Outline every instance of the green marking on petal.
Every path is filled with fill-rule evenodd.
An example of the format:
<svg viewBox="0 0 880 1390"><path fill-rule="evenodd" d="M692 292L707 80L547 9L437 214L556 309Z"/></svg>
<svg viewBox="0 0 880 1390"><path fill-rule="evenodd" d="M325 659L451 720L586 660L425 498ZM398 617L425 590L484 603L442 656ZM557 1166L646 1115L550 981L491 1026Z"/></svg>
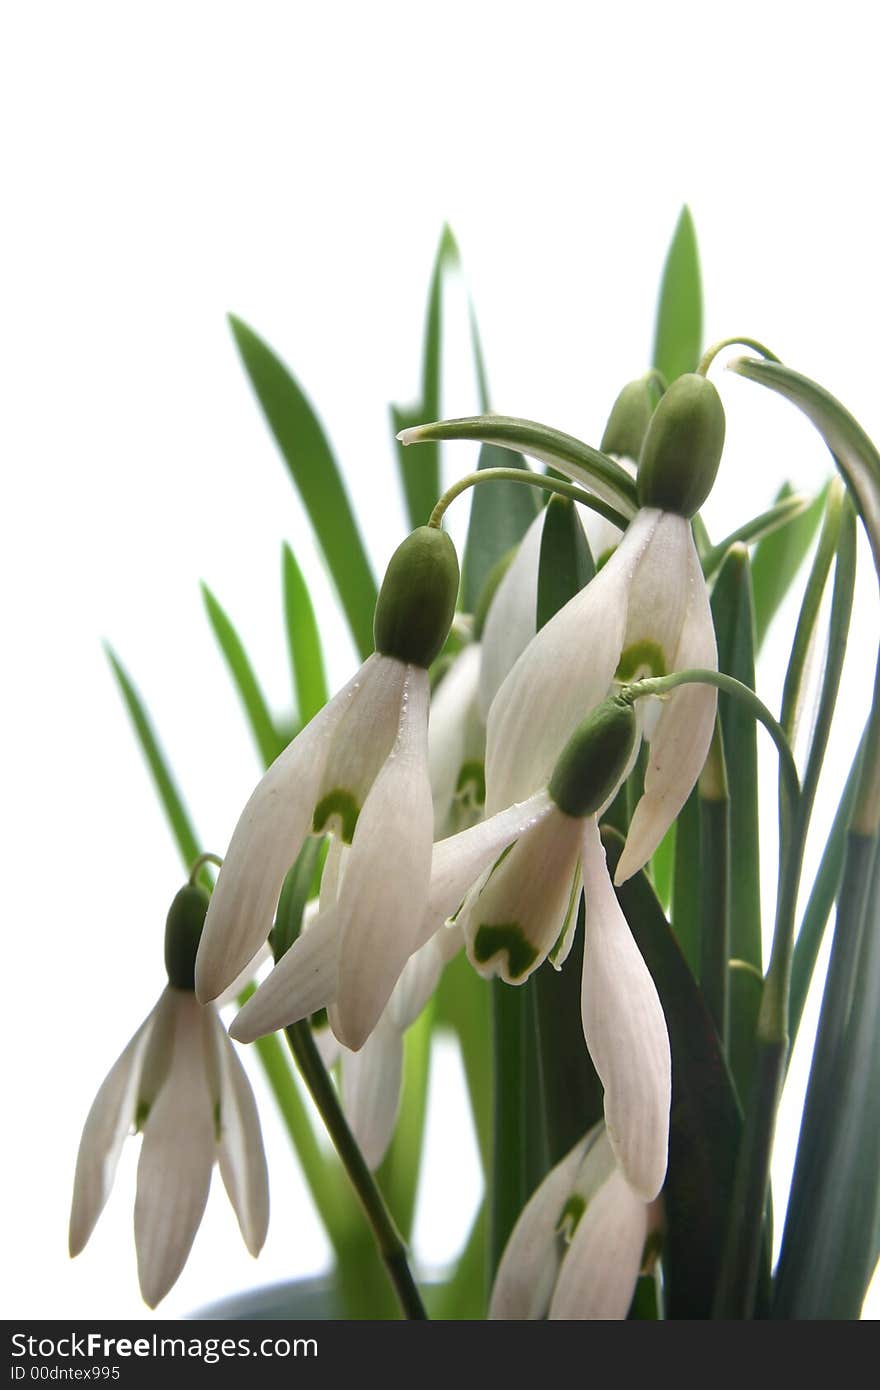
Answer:
<svg viewBox="0 0 880 1390"><path fill-rule="evenodd" d="M325 795L317 805L314 812L312 829L314 833L319 833L329 828L328 824L334 817L338 818L340 836L344 842L351 844L354 834L360 809L351 793L343 788L337 788Z"/></svg>
<svg viewBox="0 0 880 1390"><path fill-rule="evenodd" d="M626 648L622 654L615 676L616 680L623 682L635 679L637 675L665 676L667 671L664 653L659 644L649 639L644 639Z"/></svg>
<svg viewBox="0 0 880 1390"><path fill-rule="evenodd" d="M507 973L512 981L518 981L525 978L538 958L538 952L526 938L517 923L495 925L481 924L475 934L473 944L474 957L481 964L486 964L496 956L507 954Z"/></svg>
<svg viewBox="0 0 880 1390"><path fill-rule="evenodd" d="M567 1200L561 1212L556 1225L556 1231L566 1242L570 1243L586 1208L586 1201L580 1194L574 1193Z"/></svg>
<svg viewBox="0 0 880 1390"><path fill-rule="evenodd" d="M618 545L612 545L601 552L595 562L595 568L597 573L601 570L615 552Z"/></svg>
<svg viewBox="0 0 880 1390"><path fill-rule="evenodd" d="M222 1132L221 1117L221 1105L219 1100L214 1105L213 1116L215 1139L219 1144Z"/></svg>
<svg viewBox="0 0 880 1390"><path fill-rule="evenodd" d="M476 806L482 807L485 803L486 793L484 764L477 760L468 760L461 767L456 786L456 795Z"/></svg>
<svg viewBox="0 0 880 1390"><path fill-rule="evenodd" d="M571 925L573 916L577 910L581 893L580 886L580 862L573 877L569 900L562 927L555 943L548 955L548 959L555 969L559 970L563 967L557 962L565 944Z"/></svg>
<svg viewBox="0 0 880 1390"><path fill-rule="evenodd" d="M150 1103L144 1100L139 1100L136 1107L134 1123L136 1133L140 1133L143 1129L149 1114L150 1108Z"/></svg>

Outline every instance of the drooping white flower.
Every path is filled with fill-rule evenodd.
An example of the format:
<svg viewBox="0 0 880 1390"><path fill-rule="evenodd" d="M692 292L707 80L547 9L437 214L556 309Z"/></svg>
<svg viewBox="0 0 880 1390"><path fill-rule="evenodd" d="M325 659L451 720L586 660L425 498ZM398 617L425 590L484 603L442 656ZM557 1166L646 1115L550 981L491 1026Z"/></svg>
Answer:
<svg viewBox="0 0 880 1390"><path fill-rule="evenodd" d="M489 1312L490 1319L573 1320L624 1319L628 1313L650 1235L660 1223L658 1204L648 1205L632 1189L617 1166L603 1126L599 1124L549 1172L525 1206L506 1245L494 1283Z"/></svg>
<svg viewBox="0 0 880 1390"><path fill-rule="evenodd" d="M139 1281L144 1300L154 1308L174 1284L187 1259L207 1201L213 1166L216 1159L249 1252L256 1257L264 1243L268 1222L268 1179L258 1117L250 1084L214 1006L200 1006L192 992L169 985L108 1074L89 1111L78 1152L68 1242L73 1257L84 1248L108 1199L124 1139L136 1129L143 1134L137 1177L135 1228Z"/></svg>
<svg viewBox="0 0 880 1390"><path fill-rule="evenodd" d="M375 1027L416 940L429 885L433 821L427 747L429 688L427 669L446 637L455 602L459 572L450 540L439 530L420 527L392 556L376 609L376 649L352 680L323 708L275 762L254 791L236 827L215 888L196 964L196 988L200 1000L214 999L242 969L268 935L284 878L307 835L329 833L350 846L344 879L334 908L339 961L336 1001L340 1041L357 1050Z"/></svg>

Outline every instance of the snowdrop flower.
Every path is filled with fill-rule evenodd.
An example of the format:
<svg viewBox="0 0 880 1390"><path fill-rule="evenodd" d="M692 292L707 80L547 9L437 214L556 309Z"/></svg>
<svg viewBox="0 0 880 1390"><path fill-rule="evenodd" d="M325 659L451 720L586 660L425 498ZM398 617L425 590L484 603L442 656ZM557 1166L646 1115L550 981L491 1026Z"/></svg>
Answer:
<svg viewBox="0 0 880 1390"><path fill-rule="evenodd" d="M83 1250L108 1199L124 1139L132 1131L142 1132L134 1222L140 1287L147 1305L155 1307L176 1281L187 1259L206 1204L215 1158L250 1254L257 1256L264 1242L268 1223L268 1179L257 1111L250 1085L214 1006L200 1006L193 992L193 961L208 901L201 889L190 886L180 891L170 909L166 931L166 963L169 981L158 1002L115 1063L98 1092L87 1117L77 1158L69 1237L71 1256Z"/></svg>
<svg viewBox="0 0 880 1390"><path fill-rule="evenodd" d="M636 468L655 403L656 374L652 372L623 386L615 401L608 419L600 446L602 452L611 456L632 476L636 476ZM583 525L597 569L602 567L620 541L622 533L614 523L590 509L580 508Z"/></svg>
<svg viewBox="0 0 880 1390"><path fill-rule="evenodd" d="M525 1206L509 1238L496 1275L488 1316L493 1319L625 1319L651 1238L661 1224L659 1203L647 1204L635 1193L618 1167L602 1124L592 1129L546 1177Z"/></svg>
<svg viewBox="0 0 880 1390"><path fill-rule="evenodd" d="M707 591L688 519L706 497L718 467L724 436L724 414L714 387L699 375L687 375L673 383L654 412L642 450L638 478L641 507L619 545L593 580L546 624L522 654L494 700L488 721L486 766L487 814L528 796L547 779L567 738L586 712L604 699L616 680L629 681L641 674L664 674L690 667L717 668L717 653ZM645 864L686 801L706 758L714 725L717 695L713 687L688 684L665 699L652 729L644 792L636 808L615 879L621 883Z"/></svg>
<svg viewBox="0 0 880 1390"><path fill-rule="evenodd" d="M196 965L196 991L200 1000L214 999L242 969L269 934L282 883L307 834L329 833L351 847L335 913L339 965L336 1004L339 1040L357 1050L373 1030L413 949L429 885L434 816L427 762L428 670L448 634L458 587L458 566L451 540L437 528L423 527L412 533L393 555L377 603L374 628L376 648L351 681L323 708L273 764L254 791L236 827L215 888Z"/></svg>

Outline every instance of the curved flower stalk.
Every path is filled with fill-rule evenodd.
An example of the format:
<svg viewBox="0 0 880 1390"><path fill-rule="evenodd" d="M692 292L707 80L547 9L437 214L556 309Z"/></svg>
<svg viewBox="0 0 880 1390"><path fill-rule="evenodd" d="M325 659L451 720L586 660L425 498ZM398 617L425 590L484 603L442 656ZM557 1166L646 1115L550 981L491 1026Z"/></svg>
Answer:
<svg viewBox="0 0 880 1390"><path fill-rule="evenodd" d="M444 642L452 617L458 583L458 566L450 539L437 529L423 528L411 535L392 557L377 605L375 627L377 649L348 684L322 709L270 768L253 793L236 827L214 892L196 965L196 990L201 1001L217 997L268 937L284 877L308 834L328 833L351 848L335 914L339 935L340 968L336 1001L339 1041L358 1049L373 1029L412 950L428 891L433 833L433 811L428 769L427 734L429 694L428 667Z"/></svg>
<svg viewBox="0 0 880 1390"><path fill-rule="evenodd" d="M635 1193L617 1165L603 1125L599 1124L547 1175L524 1208L512 1232L499 1265L490 1301L489 1318L509 1320L589 1320L626 1318L639 1274L650 1255L651 1236L660 1229L662 1218L660 1202L646 1203Z"/></svg>
<svg viewBox="0 0 880 1390"><path fill-rule="evenodd" d="M206 1205L213 1166L216 1159L249 1252L256 1257L265 1241L269 1212L268 1179L257 1109L248 1079L213 1005L199 1005L192 990L192 953L188 971L171 962L168 987L109 1072L89 1111L78 1152L69 1233L70 1255L75 1256L84 1248L109 1197L124 1139L131 1131L144 1134L138 1166L134 1225L140 1288L147 1305L155 1307L175 1283L185 1264ZM188 888L178 895L168 920L170 929L176 912L195 918L199 929L208 902L198 889Z"/></svg>
<svg viewBox="0 0 880 1390"><path fill-rule="evenodd" d="M494 700L488 721L486 768L488 814L525 796L546 781L565 742L585 713L603 700L617 680L631 680L641 674L664 674L691 666L717 670L717 651L707 592L688 517L691 506L698 506L714 477L723 442L723 417L713 389L703 378L680 378L667 393L653 416L643 450L638 483L643 504L616 550L592 581L545 625L521 656ZM615 879L621 883L644 865L683 806L706 759L714 725L717 695L710 686L689 686L666 699L650 735L651 750L643 795L636 808ZM681 418L687 427L692 414L697 422L682 443ZM701 434L701 411L714 416ZM702 490L694 488L692 477L702 469Z"/></svg>

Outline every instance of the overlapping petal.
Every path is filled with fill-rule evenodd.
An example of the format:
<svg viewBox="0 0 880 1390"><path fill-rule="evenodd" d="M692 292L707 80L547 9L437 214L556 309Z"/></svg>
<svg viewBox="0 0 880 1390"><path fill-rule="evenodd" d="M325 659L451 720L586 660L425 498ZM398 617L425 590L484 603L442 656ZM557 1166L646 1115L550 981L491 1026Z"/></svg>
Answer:
<svg viewBox="0 0 880 1390"><path fill-rule="evenodd" d="M443 833L457 791L459 775L464 764L469 759L484 761L485 732L476 707L478 681L481 663L481 647L479 643L471 643L460 652L432 696L429 722L428 741L429 774L433 797L435 833Z"/></svg>
<svg viewBox="0 0 880 1390"><path fill-rule="evenodd" d="M216 1012L212 1010L209 1017L215 1045L219 1075L219 1138L217 1154L222 1177L248 1250L254 1256L258 1256L266 1238L269 1216L268 1174L256 1104L248 1078Z"/></svg>
<svg viewBox="0 0 880 1390"><path fill-rule="evenodd" d="M602 1184L588 1203L574 1233L557 1279L548 1315L551 1320L623 1320L628 1313L641 1266L648 1229L648 1207L633 1190L620 1170L615 1170Z"/></svg>
<svg viewBox="0 0 880 1390"><path fill-rule="evenodd" d="M341 926L336 906L314 919L277 963L272 971L238 1013L229 1030L230 1036L240 1042L248 1042L307 1017L335 1000L338 987L339 957Z"/></svg>
<svg viewBox="0 0 880 1390"><path fill-rule="evenodd" d="M585 1040L605 1091L604 1108L609 1139L620 1167L639 1196L650 1202L663 1185L667 1164L671 1086L671 1059L666 1022L654 983L634 940L612 888L595 818L584 821L583 853L586 923L582 993L582 1015Z"/></svg>
<svg viewBox="0 0 880 1390"><path fill-rule="evenodd" d="M358 1052L344 1052L342 1062L342 1100L348 1122L369 1167L374 1170L381 1163L393 1134L400 1102L404 1045L403 1034L388 1017L387 1010Z"/></svg>
<svg viewBox="0 0 880 1390"><path fill-rule="evenodd" d="M528 528L509 567L500 582L488 609L481 639L482 657L480 665L478 703L483 722L487 720L492 701L520 655L535 636L539 562L545 514L542 510Z"/></svg>

